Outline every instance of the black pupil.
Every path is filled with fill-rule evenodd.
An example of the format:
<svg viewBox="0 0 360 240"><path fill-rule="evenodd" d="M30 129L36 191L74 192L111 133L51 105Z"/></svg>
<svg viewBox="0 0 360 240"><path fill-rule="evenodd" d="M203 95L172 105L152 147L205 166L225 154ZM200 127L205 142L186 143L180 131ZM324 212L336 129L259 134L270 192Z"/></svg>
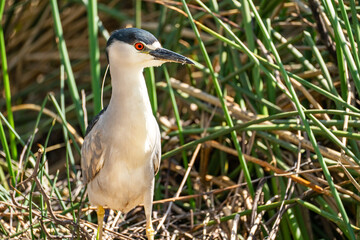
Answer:
<svg viewBox="0 0 360 240"><path fill-rule="evenodd" d="M139 43L138 45L137 43L137 48L140 49L144 48L143 47L143 45Z"/></svg>

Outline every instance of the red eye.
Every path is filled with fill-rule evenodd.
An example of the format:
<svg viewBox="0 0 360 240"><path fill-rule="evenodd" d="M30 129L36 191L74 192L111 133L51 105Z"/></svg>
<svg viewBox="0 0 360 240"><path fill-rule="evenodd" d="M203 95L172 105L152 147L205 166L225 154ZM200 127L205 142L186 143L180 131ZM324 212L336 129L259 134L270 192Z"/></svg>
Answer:
<svg viewBox="0 0 360 240"><path fill-rule="evenodd" d="M135 45L134 45L137 50L143 50L144 48L144 44L140 43L135 43Z"/></svg>

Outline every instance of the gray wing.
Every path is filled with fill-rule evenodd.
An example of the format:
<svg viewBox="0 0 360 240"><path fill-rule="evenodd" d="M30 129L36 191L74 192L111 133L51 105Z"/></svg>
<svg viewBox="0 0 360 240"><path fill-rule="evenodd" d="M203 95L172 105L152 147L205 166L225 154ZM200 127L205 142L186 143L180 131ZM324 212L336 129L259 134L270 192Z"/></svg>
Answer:
<svg viewBox="0 0 360 240"><path fill-rule="evenodd" d="M102 134L97 130L96 125L102 114L105 112L106 108L97 115L89 125L86 131L86 133L82 147L81 152L81 165L83 177L83 180L85 184L89 183L99 172L102 168L104 164L104 154L105 150L102 141Z"/></svg>
<svg viewBox="0 0 360 240"><path fill-rule="evenodd" d="M89 134L100 118L107 109L107 107L106 107L100 111L99 114L96 115L92 121L91 121L86 130L85 137Z"/></svg>
<svg viewBox="0 0 360 240"><path fill-rule="evenodd" d="M156 132L157 134L155 139L155 143L152 155L152 159L154 168L154 175L156 175L158 173L161 160L161 137L159 128L156 122L157 131Z"/></svg>

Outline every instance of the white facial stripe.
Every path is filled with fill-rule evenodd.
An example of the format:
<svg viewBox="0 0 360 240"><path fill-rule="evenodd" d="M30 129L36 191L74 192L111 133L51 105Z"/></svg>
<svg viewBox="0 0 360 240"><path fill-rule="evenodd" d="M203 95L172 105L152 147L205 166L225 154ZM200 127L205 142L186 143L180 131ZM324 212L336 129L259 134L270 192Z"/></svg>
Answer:
<svg viewBox="0 0 360 240"><path fill-rule="evenodd" d="M161 44L157 41L155 42L154 43L150 45L146 45L147 48L151 50L154 50L158 48L161 48Z"/></svg>

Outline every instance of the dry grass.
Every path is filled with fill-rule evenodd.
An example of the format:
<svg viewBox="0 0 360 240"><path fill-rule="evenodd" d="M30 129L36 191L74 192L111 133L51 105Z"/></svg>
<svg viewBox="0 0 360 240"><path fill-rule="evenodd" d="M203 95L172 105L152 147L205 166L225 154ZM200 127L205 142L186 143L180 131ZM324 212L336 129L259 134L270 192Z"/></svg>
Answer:
<svg viewBox="0 0 360 240"><path fill-rule="evenodd" d="M316 152L323 156L332 179L356 236L359 237L360 206L359 165L359 105L356 77L339 66L339 57L333 51L337 43L333 38L334 26L326 20L326 11L317 19L310 10L317 1L268 1L268 7L263 1L255 2L263 20L268 19L276 33L271 35L285 70L291 73L290 83L302 105L308 110L317 110L313 119L305 112L318 142L313 145L297 110L281 69L271 64L279 65L254 18L248 25L244 24L245 13L242 8L231 1L220 1L214 18L194 1L189 6L201 32L201 40L197 39L180 2L143 1L140 13L135 11L135 2L110 0L99 2L99 18L107 33L120 27L133 26L136 14L141 14L142 28L153 32L167 48L178 51L200 63L193 67L168 65L171 86L174 90L181 120L177 119L169 95L168 86L161 68L155 70L158 105L158 118L162 131L163 160L156 184L154 211L154 226L158 229L156 237L162 239L284 239L351 239L352 235L341 211L333 190ZM17 187L11 186L5 148L0 150L0 238L23 239L63 239L70 238L87 239L94 238L96 230L96 213L88 204L81 179L79 148L82 143L82 133L68 85L62 90L61 82L66 76L60 66L61 62L50 4L46 1L7 1L2 21L10 79L12 111L14 115L15 130L24 143L17 139L18 157L12 160L12 166L17 174ZM86 108L89 120L94 116L90 71L87 8L79 1L60 1L59 6L62 27L78 90L84 89L87 96ZM145 216L140 205L126 215L109 210L105 226L105 236L109 239L145 239ZM230 135L221 99L217 95L210 69L201 53L200 40L204 43L213 68L225 94L224 100L236 128L238 140L251 177L253 192L246 180L246 172L240 168L239 152ZM331 89L325 89L326 74L304 36L304 31L310 32L330 74L334 91L341 96L334 100ZM251 61L251 55L240 49L239 45L215 19L222 19L260 60L261 69ZM105 39L100 32L99 37L101 72L102 77L106 68ZM62 96L66 110L66 125L54 105ZM7 98L3 92L4 98L0 100L1 112L7 117L5 102ZM109 79L105 93L105 104L110 100ZM336 138L317 125L315 120L319 120ZM324 28L317 28L319 21L325 21ZM342 142L346 148L340 148L335 139ZM178 120L184 129L179 133ZM348 40L348 34L343 24L343 31ZM318 91L315 86L324 90L325 94ZM249 28L253 37L246 35ZM210 30L221 35L217 38ZM69 135L64 135L64 125ZM314 85L306 85L302 79ZM343 76L348 84L344 87ZM42 109L44 99L48 101ZM279 116L292 111L289 115Z"/></svg>

